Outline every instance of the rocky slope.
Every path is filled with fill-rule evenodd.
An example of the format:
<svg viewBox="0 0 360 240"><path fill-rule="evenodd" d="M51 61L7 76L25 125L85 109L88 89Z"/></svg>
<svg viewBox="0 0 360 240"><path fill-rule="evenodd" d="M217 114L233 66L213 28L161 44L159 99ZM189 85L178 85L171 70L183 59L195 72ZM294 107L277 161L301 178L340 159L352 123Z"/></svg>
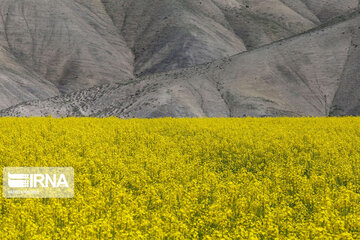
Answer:
<svg viewBox="0 0 360 240"><path fill-rule="evenodd" d="M167 116L176 117L228 117L257 116L307 116L352 115L360 113L360 84L358 71L360 59L360 16L358 12L344 18L338 18L332 23L300 35L264 46L260 48L210 63L185 69L151 75L131 80L126 83L105 85L41 101L28 102L6 110L2 111L0 115L23 116L38 116L51 115L56 117L69 116L116 116L126 118L138 117L142 118L163 117Z"/></svg>
<svg viewBox="0 0 360 240"><path fill-rule="evenodd" d="M346 0L341 2L334 0L193 0L107 0L103 0L104 5L114 23L121 32L135 55L135 71L136 75L166 71L203 63L255 48L308 30L328 21L332 18L352 11L358 7L358 0Z"/></svg>
<svg viewBox="0 0 360 240"><path fill-rule="evenodd" d="M8 107L16 104L22 101L27 101L38 98L43 99L60 94L56 86L46 80L37 74L19 64L16 58L6 50L0 46L0 109Z"/></svg>
<svg viewBox="0 0 360 240"><path fill-rule="evenodd" d="M147 74L167 71L201 64L249 50L303 32L326 22L333 17L351 12L358 7L358 1L350 0L339 1L329 0L151 0L0 0L0 43L2 67L0 69L0 109L8 107L20 102L33 99L41 99L108 83L122 83L134 76L143 76Z"/></svg>
<svg viewBox="0 0 360 240"><path fill-rule="evenodd" d="M0 6L3 30L0 35L2 46L10 51L19 62L57 86L61 92L65 92L93 86L99 84L123 80L133 76L133 57L121 35L119 35L111 20L101 5L91 7L87 7L73 0L50 1L38 0L7 0L3 0Z"/></svg>

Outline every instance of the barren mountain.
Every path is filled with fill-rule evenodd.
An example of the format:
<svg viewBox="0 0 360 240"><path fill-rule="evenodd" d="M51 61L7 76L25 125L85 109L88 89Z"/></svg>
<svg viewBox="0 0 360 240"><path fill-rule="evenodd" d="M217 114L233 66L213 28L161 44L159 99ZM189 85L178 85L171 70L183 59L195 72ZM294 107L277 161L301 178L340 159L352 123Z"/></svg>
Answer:
<svg viewBox="0 0 360 240"><path fill-rule="evenodd" d="M1 112L1 115L24 116L36 116L51 115L56 117L67 116L115 116L127 118L132 117L148 118L169 116L176 117L223 117L262 116L315 116L338 115L355 115L360 113L360 83L359 79L360 45L360 16L358 12L348 16L335 19L332 23L294 37L276 42L259 48L211 63L169 72L150 75L117 84L105 85L72 93L42 101L34 101L25 103Z"/></svg>
<svg viewBox="0 0 360 240"><path fill-rule="evenodd" d="M46 80L37 74L25 68L20 64L17 61L14 56L4 49L5 48L0 47L0 109L2 109L16 104L22 101L28 101L34 99L43 99L60 94L56 86Z"/></svg>
<svg viewBox="0 0 360 240"><path fill-rule="evenodd" d="M133 76L133 57L121 35L118 34L117 30L101 5L87 7L73 0L15 0L2 0L1 5L1 13L3 24L3 30L0 35L2 46L7 49L17 58L18 62L28 67L58 87L60 91L65 92L93 86L99 84L128 79Z"/></svg>
<svg viewBox="0 0 360 240"><path fill-rule="evenodd" d="M225 57L288 37L308 30L328 21L332 18L352 11L358 7L358 0L346 0L340 2L336 0L151 0L103 0L104 6L114 23L121 32L135 55L135 71L136 75L166 71L199 64Z"/></svg>
<svg viewBox="0 0 360 240"><path fill-rule="evenodd" d="M124 83L132 77L161 72L197 65L253 49L271 42L301 33L324 23L335 17L353 11L358 7L358 1L352 0L337 1L331 0L150 0L0 0L0 46L2 67L0 67L0 109L28 100L45 98L107 83Z"/></svg>

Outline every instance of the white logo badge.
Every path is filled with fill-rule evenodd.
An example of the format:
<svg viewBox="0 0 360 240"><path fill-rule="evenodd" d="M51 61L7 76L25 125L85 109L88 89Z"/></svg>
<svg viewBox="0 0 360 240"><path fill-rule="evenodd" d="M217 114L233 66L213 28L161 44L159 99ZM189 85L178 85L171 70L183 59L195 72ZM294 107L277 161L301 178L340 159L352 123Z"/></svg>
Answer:
<svg viewBox="0 0 360 240"><path fill-rule="evenodd" d="M71 198L74 194L74 172L73 168L41 168L37 167L33 168L28 167L18 168L12 168L8 167L3 169L3 194L5 198Z"/></svg>

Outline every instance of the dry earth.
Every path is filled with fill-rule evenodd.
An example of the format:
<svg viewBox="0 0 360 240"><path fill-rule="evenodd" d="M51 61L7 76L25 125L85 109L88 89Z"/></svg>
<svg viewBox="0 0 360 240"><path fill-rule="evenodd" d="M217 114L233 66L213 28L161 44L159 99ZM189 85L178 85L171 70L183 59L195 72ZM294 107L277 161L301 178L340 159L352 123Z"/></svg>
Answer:
<svg viewBox="0 0 360 240"><path fill-rule="evenodd" d="M356 28L358 17L351 13L358 9L359 1L345 0L151 0L0 0L0 109L10 108L2 111L2 115L15 115L94 116L145 117L174 116L255 116L298 115L359 114L358 41L358 32ZM17 105L13 105L30 100L36 100ZM306 32L316 27L316 31Z"/></svg>

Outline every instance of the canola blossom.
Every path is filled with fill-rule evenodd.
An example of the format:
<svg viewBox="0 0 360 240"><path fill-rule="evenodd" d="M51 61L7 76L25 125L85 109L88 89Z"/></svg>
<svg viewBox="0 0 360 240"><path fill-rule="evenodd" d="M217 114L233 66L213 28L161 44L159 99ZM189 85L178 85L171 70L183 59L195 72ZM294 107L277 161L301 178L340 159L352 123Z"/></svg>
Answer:
<svg viewBox="0 0 360 240"><path fill-rule="evenodd" d="M0 118L0 167L73 167L75 172L75 196L69 199L9 199L0 197L0 239L360 239L360 117L339 118L185 119L122 120L115 118L98 119L92 118Z"/></svg>

